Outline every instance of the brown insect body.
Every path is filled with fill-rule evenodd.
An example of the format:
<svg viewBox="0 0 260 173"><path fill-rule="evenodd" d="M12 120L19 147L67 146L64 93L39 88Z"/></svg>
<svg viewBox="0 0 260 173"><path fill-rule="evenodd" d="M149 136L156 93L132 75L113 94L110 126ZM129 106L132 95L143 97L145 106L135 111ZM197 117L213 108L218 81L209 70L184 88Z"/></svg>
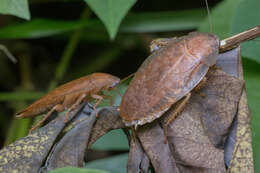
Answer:
<svg viewBox="0 0 260 173"><path fill-rule="evenodd" d="M165 46L156 51L145 60L135 75L123 97L120 107L120 114L127 126L136 125L134 126L141 125L150 122L159 117L171 107L175 103L192 90L203 78L206 74L210 66L215 65L218 56L219 40L215 35L204 33L191 33L187 36L186 36L169 40Z"/></svg>
<svg viewBox="0 0 260 173"><path fill-rule="evenodd" d="M103 73L93 73L93 74L82 77L78 79L72 81L60 86L47 94L40 99L36 101L29 106L15 115L19 118L30 117L35 116L46 112L50 110L56 105L61 104L65 110L71 107L83 93L87 96L85 99L91 99L90 95L93 94L98 94L103 90L109 90L113 88L120 80L120 79L116 77L109 74Z"/></svg>

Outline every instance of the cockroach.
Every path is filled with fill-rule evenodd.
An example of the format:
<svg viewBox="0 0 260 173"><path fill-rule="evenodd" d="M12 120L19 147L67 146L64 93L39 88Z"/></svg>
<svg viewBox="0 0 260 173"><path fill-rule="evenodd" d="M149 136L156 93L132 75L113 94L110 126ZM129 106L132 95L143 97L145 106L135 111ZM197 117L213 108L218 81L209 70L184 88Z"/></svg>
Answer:
<svg viewBox="0 0 260 173"><path fill-rule="evenodd" d="M151 49L153 52L143 63L136 73L122 99L120 106L120 115L127 126L136 126L146 124L162 116L172 105L176 103L174 112L166 123L165 130L165 141L166 143L167 131L167 127L170 123L185 106L190 97L192 89L196 90L204 86L206 80L205 76L210 68L216 64L217 59L219 52L223 52L231 49L237 46L242 42L254 39L260 36L260 25L253 28L220 41L216 35L205 33L194 32L180 38L162 39L155 40L151 45Z"/></svg>
<svg viewBox="0 0 260 173"><path fill-rule="evenodd" d="M30 131L34 130L37 127L45 121L54 111L61 112L68 108L65 120L68 119L69 112L78 106L82 101L87 100L89 101L93 99L97 100L94 106L94 110L97 105L101 102L104 97L110 99L110 103L112 98L102 93L104 91L108 91L115 87L119 83L120 79L112 75L104 73L93 73L93 74L82 77L78 79L72 81L60 86L47 94L40 99L36 101L29 106L23 110L17 113L16 116L18 118L33 117L47 112L43 119L38 122Z"/></svg>
<svg viewBox="0 0 260 173"><path fill-rule="evenodd" d="M167 124L169 124L174 118L184 107L190 96L190 92L203 80L210 67L216 64L219 50L219 41L218 37L212 34L194 32L182 37L162 40L158 50L154 51L143 63L136 73L122 99L120 106L120 115L127 126L136 126L148 123L158 118L170 108L174 104L178 102L175 115L169 118Z"/></svg>

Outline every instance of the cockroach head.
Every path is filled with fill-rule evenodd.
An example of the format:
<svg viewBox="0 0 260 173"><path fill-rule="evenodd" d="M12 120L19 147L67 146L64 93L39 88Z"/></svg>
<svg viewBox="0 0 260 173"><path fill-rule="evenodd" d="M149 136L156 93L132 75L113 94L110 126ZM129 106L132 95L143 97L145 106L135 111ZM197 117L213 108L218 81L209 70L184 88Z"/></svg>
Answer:
<svg viewBox="0 0 260 173"><path fill-rule="evenodd" d="M117 77L113 76L111 76L108 81L107 87L106 88L108 91L112 89L116 86L117 86L117 85L120 81L121 80Z"/></svg>

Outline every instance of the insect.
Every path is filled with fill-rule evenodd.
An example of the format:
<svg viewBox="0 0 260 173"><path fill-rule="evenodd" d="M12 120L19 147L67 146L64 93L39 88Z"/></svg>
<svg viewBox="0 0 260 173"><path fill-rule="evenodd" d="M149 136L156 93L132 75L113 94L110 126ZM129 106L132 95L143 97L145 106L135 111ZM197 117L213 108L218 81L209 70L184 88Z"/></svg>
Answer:
<svg viewBox="0 0 260 173"><path fill-rule="evenodd" d="M69 112L78 106L82 101L87 100L95 99L97 100L94 106L94 111L96 107L101 102L104 97L110 99L110 104L112 100L111 97L103 94L102 91L108 91L115 87L119 83L120 79L117 77L104 73L93 73L93 74L85 76L62 85L50 92L40 99L36 101L26 108L15 115L19 118L31 117L48 112L43 119L38 122L30 131L34 130L34 129L42 124L54 111L61 112L68 108L65 120L68 119Z"/></svg>
<svg viewBox="0 0 260 173"><path fill-rule="evenodd" d="M215 64L217 59L219 47L219 41L218 37L212 34L194 32L182 37L170 39L162 40L158 50L154 51L143 63L136 73L124 95L120 107L120 115L127 126L136 126L146 124L158 118L170 108L173 104L177 103L175 113L167 121L166 127L184 107L190 96L190 92L203 80L209 68ZM165 128L165 137L167 137L167 128Z"/></svg>

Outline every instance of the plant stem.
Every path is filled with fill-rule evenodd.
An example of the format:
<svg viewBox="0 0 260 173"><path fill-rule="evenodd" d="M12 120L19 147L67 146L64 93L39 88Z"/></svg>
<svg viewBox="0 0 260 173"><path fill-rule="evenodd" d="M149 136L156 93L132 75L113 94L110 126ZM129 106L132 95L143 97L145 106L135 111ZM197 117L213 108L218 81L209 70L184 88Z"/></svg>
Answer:
<svg viewBox="0 0 260 173"><path fill-rule="evenodd" d="M70 38L70 39L66 46L62 55L60 63L58 65L55 76L54 80L52 80L49 86L49 91L55 88L60 81L63 77L67 69L68 69L69 63L73 55L78 44L80 40L80 37L82 33L83 29L83 27L81 27L74 32ZM89 8L86 8L83 12L81 16L81 20L85 20L89 17L91 13Z"/></svg>
<svg viewBox="0 0 260 173"><path fill-rule="evenodd" d="M80 40L80 37L82 33L83 29L83 27L77 29L71 36L62 54L62 56L57 68L55 76L55 78L50 82L48 90L49 91L53 90L58 84L63 77L66 71L67 70L71 59ZM87 6L82 13L80 18L81 20L85 20L90 16L91 12L89 8ZM36 119L35 117L34 123L40 120L43 117L37 117Z"/></svg>
<svg viewBox="0 0 260 173"><path fill-rule="evenodd" d="M30 128L31 119L19 119L13 118L8 130L5 141L5 145L7 145L19 138L23 137L27 134L28 130L29 126ZM23 91L29 90L32 88L30 64L30 56L27 49L25 48L24 52L21 53L19 57L18 55L19 60L20 70L21 86L20 90ZM19 111L20 110L26 106L26 101L22 101L15 104L15 111Z"/></svg>

